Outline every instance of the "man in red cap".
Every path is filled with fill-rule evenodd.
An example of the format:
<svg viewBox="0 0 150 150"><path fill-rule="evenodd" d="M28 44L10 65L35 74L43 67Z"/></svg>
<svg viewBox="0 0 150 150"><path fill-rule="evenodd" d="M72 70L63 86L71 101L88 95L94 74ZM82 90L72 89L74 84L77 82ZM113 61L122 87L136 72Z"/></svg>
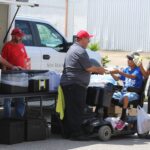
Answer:
<svg viewBox="0 0 150 150"><path fill-rule="evenodd" d="M72 138L75 140L88 140L88 138L83 132L81 128L81 125L83 121L83 113L86 103L86 94L88 83L89 85L90 77L91 73L103 74L106 70L102 67L100 67L92 66L91 62L87 53L86 49L90 41L90 38L94 36L92 35L91 35L87 32L83 30L82 30L76 34L76 42L71 46L66 55L64 66L64 68L61 80L61 88L62 86L65 102L65 113L63 122L64 126L64 136L67 138Z"/></svg>
<svg viewBox="0 0 150 150"><path fill-rule="evenodd" d="M24 45L22 42L22 38L24 37L24 33L18 28L14 28L11 34L12 38L11 41L7 42L4 46L2 50L2 57L8 61L11 64L15 66L17 66L21 68L26 69L26 62L28 58ZM25 109L24 100L24 98L18 98L16 101L16 113L17 117L23 117ZM11 117L11 103L12 99L8 98L6 99L4 99L4 117L9 118ZM10 68L5 68L8 69Z"/></svg>
<svg viewBox="0 0 150 150"><path fill-rule="evenodd" d="M20 66L18 67L26 68L26 61L28 57L23 43L22 42L22 38L24 37L24 33L18 28L14 28L16 29L13 29L12 34L11 32L12 37L11 41L7 42L4 46L2 50L2 57L5 59L11 64L15 66Z"/></svg>

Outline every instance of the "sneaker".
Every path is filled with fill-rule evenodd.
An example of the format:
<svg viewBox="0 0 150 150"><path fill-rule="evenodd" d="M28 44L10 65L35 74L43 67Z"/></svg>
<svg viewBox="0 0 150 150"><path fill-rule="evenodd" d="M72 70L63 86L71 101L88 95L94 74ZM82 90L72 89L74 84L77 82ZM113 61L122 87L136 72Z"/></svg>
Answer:
<svg viewBox="0 0 150 150"><path fill-rule="evenodd" d="M115 128L120 131L123 130L126 125L126 123L124 121L120 120L119 120Z"/></svg>

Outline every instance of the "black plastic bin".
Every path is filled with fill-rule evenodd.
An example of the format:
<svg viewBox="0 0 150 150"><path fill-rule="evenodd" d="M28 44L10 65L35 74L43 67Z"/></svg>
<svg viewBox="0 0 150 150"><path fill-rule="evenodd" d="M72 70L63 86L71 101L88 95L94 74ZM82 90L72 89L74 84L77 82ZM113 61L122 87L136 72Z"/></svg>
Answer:
<svg viewBox="0 0 150 150"><path fill-rule="evenodd" d="M12 94L23 93L27 93L28 91L28 87L22 87L16 86L12 85L14 86L10 85L1 83L1 88L0 93L5 94Z"/></svg>
<svg viewBox="0 0 150 150"><path fill-rule="evenodd" d="M24 93L28 92L28 74L26 72L22 71L3 71L1 76L1 80L0 93L7 94L11 94Z"/></svg>
<svg viewBox="0 0 150 150"><path fill-rule="evenodd" d="M93 106L110 107L111 101L114 91L114 86L110 83L108 83L100 87L88 87L86 101L87 105Z"/></svg>
<svg viewBox="0 0 150 150"><path fill-rule="evenodd" d="M40 70L42 71L38 70L40 71L36 70L31 70L33 71L28 71L29 77L29 92L48 92L49 90L49 71L47 70Z"/></svg>
<svg viewBox="0 0 150 150"><path fill-rule="evenodd" d="M34 141L43 140L47 138L47 132L46 134L47 130L47 124L45 120L44 119L36 118L38 119L34 118L28 118L25 122L25 140L28 141Z"/></svg>
<svg viewBox="0 0 150 150"><path fill-rule="evenodd" d="M15 144L20 143L24 141L24 122L23 120L9 119L3 119L1 120L0 121L0 144Z"/></svg>

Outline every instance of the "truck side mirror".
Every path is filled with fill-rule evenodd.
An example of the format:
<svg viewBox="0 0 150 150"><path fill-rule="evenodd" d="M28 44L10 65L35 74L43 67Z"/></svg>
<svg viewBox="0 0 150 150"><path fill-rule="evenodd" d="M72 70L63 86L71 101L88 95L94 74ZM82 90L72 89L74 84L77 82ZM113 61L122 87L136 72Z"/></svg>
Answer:
<svg viewBox="0 0 150 150"><path fill-rule="evenodd" d="M67 45L67 51L73 43L72 42L68 42Z"/></svg>
<svg viewBox="0 0 150 150"><path fill-rule="evenodd" d="M73 35L73 44L76 40L76 35Z"/></svg>

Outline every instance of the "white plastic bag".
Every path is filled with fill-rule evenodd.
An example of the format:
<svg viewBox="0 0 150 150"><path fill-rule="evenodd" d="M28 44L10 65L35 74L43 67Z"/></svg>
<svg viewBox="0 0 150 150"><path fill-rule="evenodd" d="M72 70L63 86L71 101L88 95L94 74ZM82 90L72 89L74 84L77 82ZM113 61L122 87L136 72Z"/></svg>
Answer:
<svg viewBox="0 0 150 150"><path fill-rule="evenodd" d="M113 128L115 129L115 128L117 124L120 119L119 117L115 118L116 117L108 117L104 120L110 122Z"/></svg>
<svg viewBox="0 0 150 150"><path fill-rule="evenodd" d="M139 106L137 108L137 126L138 132L139 134L143 134L149 132L150 130L150 114L147 114L144 110L144 109Z"/></svg>

